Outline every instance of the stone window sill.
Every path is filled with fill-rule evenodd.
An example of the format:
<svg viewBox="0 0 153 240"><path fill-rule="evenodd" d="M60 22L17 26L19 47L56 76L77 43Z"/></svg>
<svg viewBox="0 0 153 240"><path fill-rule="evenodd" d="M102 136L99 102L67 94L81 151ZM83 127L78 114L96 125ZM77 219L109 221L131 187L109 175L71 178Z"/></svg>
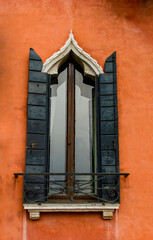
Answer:
<svg viewBox="0 0 153 240"><path fill-rule="evenodd" d="M114 210L119 209L119 204L111 204L93 203L81 203L77 204L69 203L68 204L64 203L44 204L31 204L27 203L29 204L23 204L25 210L28 210L30 219L33 220L38 220L40 217L40 213L43 212L102 212L102 218L104 219L108 219L108 220L112 219Z"/></svg>

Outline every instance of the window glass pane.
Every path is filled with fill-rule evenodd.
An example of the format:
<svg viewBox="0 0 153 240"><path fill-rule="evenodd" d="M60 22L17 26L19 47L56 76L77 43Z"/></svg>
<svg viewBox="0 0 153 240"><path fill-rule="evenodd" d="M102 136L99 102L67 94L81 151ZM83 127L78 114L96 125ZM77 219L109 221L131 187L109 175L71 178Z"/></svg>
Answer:
<svg viewBox="0 0 153 240"><path fill-rule="evenodd" d="M93 171L93 156L92 151L93 147L92 146L93 142L92 138L92 130L93 126L92 121L92 89L93 87L83 83L83 77L81 73L76 70L75 71L75 81L76 85L75 90L75 172L78 173L92 173ZM80 184L79 182L84 180L88 182L85 184L84 182L84 190L82 187L82 195L84 191L84 193L91 192L93 191L93 184L92 177L90 176L77 176L76 179L78 182L78 184Z"/></svg>
<svg viewBox="0 0 153 240"><path fill-rule="evenodd" d="M52 85L51 86L51 101L50 108L51 106L50 113L50 172L53 173L65 173L66 171L66 117L67 99L66 101L67 95L67 67L64 71L59 74L58 79L58 84ZM52 180L64 180L65 178L66 177L60 176L54 176L49 179ZM57 187L59 192L59 187L54 185L50 184L50 189L52 186L55 188ZM51 188L50 192L53 192Z"/></svg>

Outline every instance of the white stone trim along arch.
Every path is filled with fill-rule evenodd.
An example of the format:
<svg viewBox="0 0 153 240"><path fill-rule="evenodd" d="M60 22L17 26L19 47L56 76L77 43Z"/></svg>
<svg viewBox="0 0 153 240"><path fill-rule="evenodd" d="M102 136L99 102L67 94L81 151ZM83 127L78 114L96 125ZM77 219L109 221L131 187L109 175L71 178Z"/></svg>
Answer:
<svg viewBox="0 0 153 240"><path fill-rule="evenodd" d="M51 57L46 60L43 66L42 72L45 72L50 74L53 76L59 75L58 74L58 70L62 63L66 61L69 57L70 52L72 52L73 58L82 66L84 71L84 75L89 77L93 78L96 76L94 75L99 75L100 73L104 73L102 67L99 65L98 64L96 60L94 59L80 47L74 38L72 31L70 32L69 38L66 42L64 46L57 52L52 55Z"/></svg>

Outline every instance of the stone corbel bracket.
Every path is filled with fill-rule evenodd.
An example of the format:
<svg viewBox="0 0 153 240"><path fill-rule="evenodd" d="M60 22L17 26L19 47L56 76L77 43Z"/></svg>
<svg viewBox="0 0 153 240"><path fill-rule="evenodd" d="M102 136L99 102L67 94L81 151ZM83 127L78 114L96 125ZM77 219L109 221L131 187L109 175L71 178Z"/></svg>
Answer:
<svg viewBox="0 0 153 240"><path fill-rule="evenodd" d="M43 66L42 72L45 72L54 76L58 75L58 70L59 68L62 64L64 62L69 58L70 53L72 53L73 57L82 67L84 71L84 75L93 78L96 74L98 75L101 73L103 73L103 69L98 64L96 60L94 59L80 47L74 38L74 37L71 30L69 37L64 46L57 52L52 55L51 57L46 60Z"/></svg>
<svg viewBox="0 0 153 240"><path fill-rule="evenodd" d="M57 203L55 204L24 204L24 209L28 210L30 219L33 220L38 220L40 217L40 213L43 212L84 212L102 212L102 218L106 220L108 220L112 219L114 210L120 209L119 208L119 204L106 204L104 205L100 203L84 204L78 204L68 203L70 204L63 203L57 204Z"/></svg>

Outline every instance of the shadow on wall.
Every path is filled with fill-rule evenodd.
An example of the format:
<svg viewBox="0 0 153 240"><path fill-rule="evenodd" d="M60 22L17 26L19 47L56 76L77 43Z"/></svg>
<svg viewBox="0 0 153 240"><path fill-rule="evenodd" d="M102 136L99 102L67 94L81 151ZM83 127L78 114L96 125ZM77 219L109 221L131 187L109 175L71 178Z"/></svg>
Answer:
<svg viewBox="0 0 153 240"><path fill-rule="evenodd" d="M153 16L153 1L151 0L107 0L108 7L110 7L110 11L111 10L115 13L113 14L120 16L118 17L127 18L141 18L142 15L150 17L151 16Z"/></svg>

